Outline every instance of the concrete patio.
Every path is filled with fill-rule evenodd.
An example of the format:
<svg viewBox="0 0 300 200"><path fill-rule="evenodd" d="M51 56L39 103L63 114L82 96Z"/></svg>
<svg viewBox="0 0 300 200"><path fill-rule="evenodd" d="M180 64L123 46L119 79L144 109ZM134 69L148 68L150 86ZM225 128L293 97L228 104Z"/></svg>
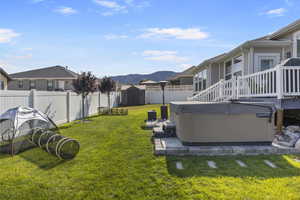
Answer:
<svg viewBox="0 0 300 200"><path fill-rule="evenodd" d="M184 146L178 138L172 137L174 138L154 138L154 155L170 155L183 156L187 155L206 156L218 156L223 155L221 156L244 155L268 155L275 154L273 155L294 154L299 154L300 150L292 148L280 148L274 147L270 145L243 145L221 146Z"/></svg>

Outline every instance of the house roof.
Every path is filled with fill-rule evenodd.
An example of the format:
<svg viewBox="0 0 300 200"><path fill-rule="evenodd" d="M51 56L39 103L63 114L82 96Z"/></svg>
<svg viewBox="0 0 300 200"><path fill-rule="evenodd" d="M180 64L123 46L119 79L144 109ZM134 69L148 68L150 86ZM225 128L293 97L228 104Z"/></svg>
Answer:
<svg viewBox="0 0 300 200"><path fill-rule="evenodd" d="M199 70L199 68L208 64L215 62L220 62L225 60L236 54L238 54L242 48L251 47L256 46L254 47L267 46L287 46L291 44L291 40L278 40L279 37L283 35L298 29L300 29L300 19L286 26L270 35L268 35L251 40L245 42L228 52L217 56L206 60L199 64L197 69Z"/></svg>
<svg viewBox="0 0 300 200"><path fill-rule="evenodd" d="M189 68L182 72L178 74L173 77L172 77L168 80L175 80L179 78L189 77L193 77L196 72L197 67L195 66L193 66Z"/></svg>
<svg viewBox="0 0 300 200"><path fill-rule="evenodd" d="M0 74L1 74L7 78L9 80L11 80L11 78L5 70L0 67Z"/></svg>
<svg viewBox="0 0 300 200"><path fill-rule="evenodd" d="M288 33L298 29L300 28L300 19L297 20L292 23L291 23L275 32L268 36L268 39L276 39L281 36Z"/></svg>
<svg viewBox="0 0 300 200"><path fill-rule="evenodd" d="M54 67L41 68L39 69L22 72L17 73L13 74L10 74L10 77L14 79L37 79L41 78L56 79L76 79L78 75L78 74L64 67L60 66L52 66Z"/></svg>
<svg viewBox="0 0 300 200"><path fill-rule="evenodd" d="M158 82L150 80L144 80L146 81L142 81L140 84L140 85L145 84L158 84Z"/></svg>
<svg viewBox="0 0 300 200"><path fill-rule="evenodd" d="M122 85L121 88L121 90L126 90L132 87L133 87L137 88L141 90L145 90L146 88L146 86L144 85Z"/></svg>

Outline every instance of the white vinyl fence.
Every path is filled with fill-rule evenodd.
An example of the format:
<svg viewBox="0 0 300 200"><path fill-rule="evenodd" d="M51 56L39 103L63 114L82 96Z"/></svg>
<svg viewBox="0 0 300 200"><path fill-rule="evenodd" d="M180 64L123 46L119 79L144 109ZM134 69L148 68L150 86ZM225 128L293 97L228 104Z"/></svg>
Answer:
<svg viewBox="0 0 300 200"><path fill-rule="evenodd" d="M192 96L193 92L193 88L194 87L186 85L188 86L166 86L165 91L165 103L169 103L173 101L186 101L188 97ZM148 86L146 87L145 96L145 103L148 104L161 104L162 102L162 91L160 87L161 86Z"/></svg>
<svg viewBox="0 0 300 200"><path fill-rule="evenodd" d="M56 92L34 91L36 90L28 91L9 91L0 91L0 114L4 113L8 109L20 106L27 106L38 109L46 114L55 122L59 124L72 121L81 118L82 114L82 100L81 96L75 93L71 92ZM97 92L90 95L86 98L85 107L85 116L89 116L97 113L97 107L107 107L108 103L107 94L102 94ZM110 99L111 101L111 106L114 107L118 106L120 96L118 92L113 92Z"/></svg>

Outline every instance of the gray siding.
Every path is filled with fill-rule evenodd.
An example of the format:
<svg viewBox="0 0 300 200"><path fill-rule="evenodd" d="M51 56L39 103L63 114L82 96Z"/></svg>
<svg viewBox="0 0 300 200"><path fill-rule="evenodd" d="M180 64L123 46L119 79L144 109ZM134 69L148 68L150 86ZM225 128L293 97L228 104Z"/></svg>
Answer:
<svg viewBox="0 0 300 200"><path fill-rule="evenodd" d="M23 82L23 87L21 88L19 88L19 80L13 80L8 83L8 90L30 90L30 80L22 80ZM39 91L49 91L48 88L48 80L35 80L36 84L36 88L35 89ZM71 80L59 80L61 81L65 81L65 90L73 90L73 81ZM53 91L59 88L58 85L57 80L53 80Z"/></svg>
<svg viewBox="0 0 300 200"><path fill-rule="evenodd" d="M219 81L219 64L214 63L214 64L211 65L211 85L215 84L216 83Z"/></svg>
<svg viewBox="0 0 300 200"><path fill-rule="evenodd" d="M180 78L180 85L192 85L193 83L193 77L184 77Z"/></svg>

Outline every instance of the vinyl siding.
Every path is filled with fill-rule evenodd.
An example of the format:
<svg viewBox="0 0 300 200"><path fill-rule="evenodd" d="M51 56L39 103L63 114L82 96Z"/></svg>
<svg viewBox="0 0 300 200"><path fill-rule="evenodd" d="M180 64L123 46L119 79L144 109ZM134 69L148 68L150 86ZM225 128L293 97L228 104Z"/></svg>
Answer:
<svg viewBox="0 0 300 200"><path fill-rule="evenodd" d="M4 83L4 90L8 89L7 88L8 81L6 77L2 74L0 72L0 81L3 81Z"/></svg>

